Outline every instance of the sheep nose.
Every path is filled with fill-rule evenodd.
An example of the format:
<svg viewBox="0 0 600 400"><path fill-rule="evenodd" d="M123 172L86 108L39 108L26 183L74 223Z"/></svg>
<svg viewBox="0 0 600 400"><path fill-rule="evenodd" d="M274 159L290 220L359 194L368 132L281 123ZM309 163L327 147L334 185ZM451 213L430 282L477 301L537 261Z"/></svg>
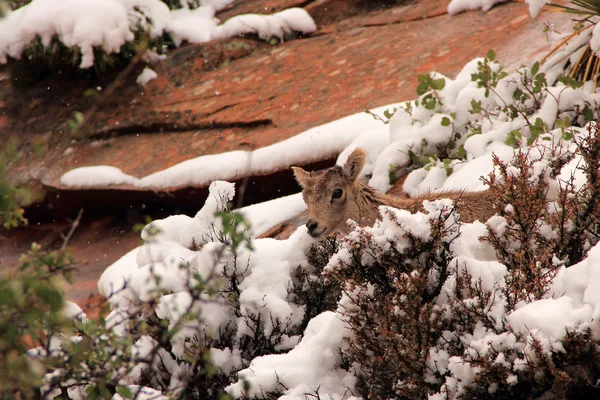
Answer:
<svg viewBox="0 0 600 400"><path fill-rule="evenodd" d="M311 220L309 220L306 225L310 234L314 233L314 232L317 228L318 227L318 223Z"/></svg>

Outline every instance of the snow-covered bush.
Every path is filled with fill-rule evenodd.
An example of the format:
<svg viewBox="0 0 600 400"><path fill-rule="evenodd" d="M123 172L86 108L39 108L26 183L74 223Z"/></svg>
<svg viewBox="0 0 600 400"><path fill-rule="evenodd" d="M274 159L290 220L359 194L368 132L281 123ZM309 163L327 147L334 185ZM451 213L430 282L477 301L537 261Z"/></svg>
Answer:
<svg viewBox="0 0 600 400"><path fill-rule="evenodd" d="M437 73L419 77L418 100L406 102L395 110L390 120L390 141L380 153L371 155L376 159L370 184L383 192L390 189L396 176L415 170L407 178L404 188L411 195L441 188L483 190L477 177L472 178L465 187L457 184L467 176L456 172L477 161L487 168L491 165L491 154L495 153L504 159L510 157L512 148L533 145L537 140L550 141L561 134L572 135L572 126L581 127L588 121L597 119L600 95L593 93L593 84L589 82L584 86L563 74L565 66L577 57L581 42L574 41L564 50L551 58L541 67L537 62L530 68L522 67L511 73L505 72L491 50L485 58L474 60L467 64L454 80Z"/></svg>
<svg viewBox="0 0 600 400"><path fill-rule="evenodd" d="M345 352L349 363L357 365L361 378L359 389L366 398L424 398L431 391L426 372L430 348L435 347L445 328L445 307L436 304L443 286L453 271L451 246L460 231L455 215L452 211L452 204L439 203L430 205L432 214L411 214L407 211L382 208L383 219L371 228L359 228L343 239L340 250L332 258L327 268L327 278L342 282L344 296L341 302L341 311L352 332L348 348Z"/></svg>
<svg viewBox="0 0 600 400"><path fill-rule="evenodd" d="M233 184L215 181L205 205L194 218L176 216L150 223L142 231L146 243L106 270L98 285L113 310L107 315L102 312L98 320L89 321L79 308L65 302L58 288L38 281L26 267L35 267L43 281L62 271L62 265L69 260L63 250L49 255L35 252L17 280L0 280L0 360L0 397L5 398L25 388L29 398L39 394L44 398L143 398L147 395L166 396L190 399L218 398L226 389L237 394L280 396L291 381L305 381L315 373L324 382L307 388L324 394L352 384L353 376L336 365L335 358L323 359L336 350L345 329L334 313L340 293L335 282L326 284L320 273L329 256L317 256L318 250L309 250L313 242L303 228L286 241L267 239L250 240L248 223L242 215L229 212L227 206L234 194ZM278 376L277 370L261 372L259 381L250 374L257 371L250 363L263 358L263 368L270 368L270 360L295 347L321 345L321 354L305 365L295 366L296 374ZM315 266L306 261L306 252L314 254ZM236 383L245 368L248 382ZM26 300L37 309L28 311ZM329 255L335 243L323 250ZM318 374L316 366L327 367ZM22 373L23 368L30 370L28 375Z"/></svg>
<svg viewBox="0 0 600 400"><path fill-rule="evenodd" d="M372 227L358 228L342 240L340 248L327 266L327 277L341 282L343 295L340 311L352 332L343 354L360 376L358 387L365 398L426 398L439 399L524 398L581 398L600 394L595 384L600 376L600 337L585 307L574 307L572 297L564 297L555 281L571 273L568 266L577 269L588 250L598 248L600 221L599 187L600 133L598 123L590 123L585 130L578 131L572 141L550 146L544 144L518 151L509 163L494 157L495 170L485 181L495 195L499 214L483 224L461 225L454 214L451 203L440 202L425 204L426 214L382 208L383 218ZM561 173L577 153L584 157L578 167L586 174L586 183L577 187L572 176L565 180Z"/></svg>

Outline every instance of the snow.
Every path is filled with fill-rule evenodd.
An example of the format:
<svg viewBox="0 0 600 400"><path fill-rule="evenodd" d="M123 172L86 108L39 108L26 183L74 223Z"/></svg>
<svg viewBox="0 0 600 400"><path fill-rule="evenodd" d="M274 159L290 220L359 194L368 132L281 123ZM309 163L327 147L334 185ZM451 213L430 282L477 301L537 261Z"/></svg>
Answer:
<svg viewBox="0 0 600 400"><path fill-rule="evenodd" d="M451 0L448 6L448 12L450 15L454 15L464 11L471 10L475 10L480 9L484 11L487 11L492 8L495 4L502 3L509 0Z"/></svg>
<svg viewBox="0 0 600 400"><path fill-rule="evenodd" d="M153 70L147 67L140 73L140 74L136 79L136 83L137 83L142 86L146 85L149 82L154 79L158 77L158 74Z"/></svg>
<svg viewBox="0 0 600 400"><path fill-rule="evenodd" d="M226 374L230 373L232 371L236 370L240 370L242 366L241 353L239 349L230 350L229 348L223 349L211 348L210 353L211 360L215 366L219 368Z"/></svg>
<svg viewBox="0 0 600 400"><path fill-rule="evenodd" d="M600 30L597 25L595 25L592 31L592 36L589 43L591 49L597 56L600 52Z"/></svg>
<svg viewBox="0 0 600 400"><path fill-rule="evenodd" d="M525 2L529 4L529 11L532 18L535 18L539 13L545 4L547 4L551 3L551 0L525 0L527 1Z"/></svg>
<svg viewBox="0 0 600 400"><path fill-rule="evenodd" d="M210 41L213 33L218 24L218 20L214 16L215 10L212 6L200 7L192 10L185 8L178 9L171 12L172 19L167 28L174 42L178 47L184 40L192 43L201 43Z"/></svg>
<svg viewBox="0 0 600 400"><path fill-rule="evenodd" d="M508 316L508 321L515 331L526 335L529 334L553 340L561 339L565 335L567 328L573 329L583 322L591 321L592 311L592 307L587 304L580 307L574 307L574 300L570 297L564 296L556 299L543 299L530 303L515 311Z"/></svg>
<svg viewBox="0 0 600 400"><path fill-rule="evenodd" d="M72 170L64 174L61 178L61 183L66 186L83 187L104 186L126 184L132 184L136 179L132 176L124 173L118 168L110 166L91 166L87 167L83 167Z"/></svg>
<svg viewBox="0 0 600 400"><path fill-rule="evenodd" d="M79 47L82 55L81 68L90 68L94 62L93 47L100 47L108 53L118 53L125 43L134 39L134 35L130 29L128 15L123 3L117 0L36 0L7 15L0 23L0 63L6 63L8 56L19 59L26 46L33 42L36 37L40 38L43 45L47 47L55 35L68 47ZM147 0L161 5L168 12L167 6L158 0Z"/></svg>
<svg viewBox="0 0 600 400"><path fill-rule="evenodd" d="M101 48L108 54L120 52L122 46L134 40L134 33L139 30L148 33L151 38L156 38L166 33L170 35L177 47L185 41L192 43L203 43L215 39L224 39L243 34L254 33L264 40L275 37L283 41L285 36L293 32L311 33L317 30L316 25L308 13L300 8L292 8L270 15L247 14L233 17L221 25L215 16L216 12L230 4L233 0L209 1L201 1L198 8L192 10L184 0L182 9L170 10L166 4L159 0L35 0L28 4L8 13L0 22L0 64L8 62L8 57L19 59L26 48L34 43L38 36L44 47L49 47L54 36L68 47L80 49L82 57L80 68L91 68L94 64L94 48ZM147 82L152 74L148 72L141 80Z"/></svg>
<svg viewBox="0 0 600 400"><path fill-rule="evenodd" d="M244 207L238 210L242 214L250 221L252 221L251 226L252 237L258 237L265 233L270 229L282 222L295 217L306 209L306 205L302 199L302 195L300 193L291 195L260 203Z"/></svg>
<svg viewBox="0 0 600 400"><path fill-rule="evenodd" d="M167 396L162 395L160 391L147 387L135 385L127 386L128 390L135 396L135 399L144 400L168 400ZM117 393L112 398L112 400L125 400L121 395Z"/></svg>
<svg viewBox="0 0 600 400"><path fill-rule="evenodd" d="M259 174L287 168L298 164L321 160L341 152L358 136L364 134L362 141L375 140L382 148L382 141L386 142L387 134L380 129L381 123L371 116L361 112L310 129L286 140L252 151L235 151L212 155L207 155L185 161L142 178L136 178L125 174L115 167L99 169L101 167L80 167L65 173L61 178L61 184L72 187L98 187L126 183L142 188L156 189L189 186L205 186L215 180L233 180L254 174ZM385 110L397 106L392 104L372 110L373 113L382 115Z"/></svg>
<svg viewBox="0 0 600 400"><path fill-rule="evenodd" d="M264 393L277 389L280 383L287 389L281 399L303 399L305 393L314 393L318 388L320 396L333 396L337 397L349 390L353 390L356 382L356 377L339 367L339 350L348 332L344 323L335 312L324 312L311 320L306 328L302 341L288 353L279 355L269 355L255 358L249 367L239 372L240 381L227 387L226 391L235 398L257 397ZM243 379L250 383L248 392L244 390Z"/></svg>
<svg viewBox="0 0 600 400"><path fill-rule="evenodd" d="M139 248L135 248L121 257L121 258L107 268L101 276L98 282L98 287L99 293L103 294L108 299L108 303L114 307L121 307L126 308L134 298L134 296L127 284L129 275L138 269L136 259Z"/></svg>
<svg viewBox="0 0 600 400"><path fill-rule="evenodd" d="M308 13L303 8L291 8L274 14L265 16L261 15L253 14L240 15L233 17L213 30L211 38L216 39L221 39L249 33L255 33L262 39L266 40L270 38L275 37L282 41L289 34L295 31L307 33L311 33L317 30L316 25Z"/></svg>
<svg viewBox="0 0 600 400"><path fill-rule="evenodd" d="M68 301L64 304L63 310L63 314L68 318L74 320L78 320L83 322L87 322L87 318L85 314L81 308L76 304L72 302Z"/></svg>
<svg viewBox="0 0 600 400"><path fill-rule="evenodd" d="M192 247L193 243L200 246L210 240L215 214L226 209L226 205L234 198L235 192L235 188L233 184L221 181L213 181L209 187L209 194L204 206L193 218L182 215L171 216L161 220L155 221L147 225L142 232L142 238L147 241L171 241L188 248Z"/></svg>

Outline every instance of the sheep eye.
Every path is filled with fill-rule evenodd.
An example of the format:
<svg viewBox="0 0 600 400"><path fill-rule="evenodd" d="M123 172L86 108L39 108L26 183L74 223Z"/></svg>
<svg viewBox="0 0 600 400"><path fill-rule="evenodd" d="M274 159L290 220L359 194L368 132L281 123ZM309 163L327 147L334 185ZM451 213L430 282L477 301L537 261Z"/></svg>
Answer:
<svg viewBox="0 0 600 400"><path fill-rule="evenodd" d="M332 193L332 199L337 199L341 197L343 193L343 190L339 188L337 189L335 189Z"/></svg>

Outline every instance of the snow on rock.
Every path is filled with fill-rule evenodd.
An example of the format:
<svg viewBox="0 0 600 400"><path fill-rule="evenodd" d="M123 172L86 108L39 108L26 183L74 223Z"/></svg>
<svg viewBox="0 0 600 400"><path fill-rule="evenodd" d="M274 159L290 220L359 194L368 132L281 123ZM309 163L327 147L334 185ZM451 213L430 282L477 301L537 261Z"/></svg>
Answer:
<svg viewBox="0 0 600 400"><path fill-rule="evenodd" d="M495 4L502 3L509 0L451 0L448 6L448 12L450 15L454 15L464 11L471 10L475 10L480 9L484 11L487 11L492 8Z"/></svg>
<svg viewBox="0 0 600 400"><path fill-rule="evenodd" d="M154 79L158 77L158 74L153 70L147 67L146 67L138 77L137 76L136 83L137 83L142 86L146 85L149 82Z"/></svg>
<svg viewBox="0 0 600 400"><path fill-rule="evenodd" d="M278 143L255 150L251 156L251 169L252 173L266 172L320 160L333 154L340 153L358 136L372 129L381 127L382 123L364 112L359 112L310 129L297 135ZM396 103L370 110L375 114L382 116L385 110L396 107Z"/></svg>
<svg viewBox="0 0 600 400"><path fill-rule="evenodd" d="M140 179L134 183L135 186L148 188L173 187L188 185L204 185L217 179L232 180L246 175L250 165L249 153L245 151L232 151L232 152L203 156L180 163L161 171L152 174Z"/></svg>
<svg viewBox="0 0 600 400"><path fill-rule="evenodd" d="M262 39L267 39L275 37L282 41L284 40L285 36L295 31L299 32L308 33L314 32L317 28L315 23L308 13L303 8L292 8L270 15L265 15L251 14L239 15L231 18L221 25L216 27L212 33L212 39L222 39L249 33L255 33Z"/></svg>
<svg viewBox="0 0 600 400"><path fill-rule="evenodd" d="M282 19L288 26L292 31L304 33L311 33L317 30L317 27L314 21L310 16L307 11L302 8L298 7L286 9L272 15L273 17Z"/></svg>
<svg viewBox="0 0 600 400"><path fill-rule="evenodd" d="M191 43L203 43L211 40L214 31L218 24L218 19L214 18L215 10L212 6L202 7L194 9L183 8L171 11L172 19L167 27L167 29L176 46L179 46L183 41L187 41Z"/></svg>
<svg viewBox="0 0 600 400"><path fill-rule="evenodd" d="M184 40L191 43L201 43L217 39L225 39L239 35L253 33L265 40L275 37L283 41L287 35L293 32L300 32L305 34L314 32L317 28L315 22L303 8L291 8L270 15L248 14L234 16L219 26L219 20L215 18L215 13L225 2L220 2L219 7L209 4L205 4L201 7L194 9L184 8L172 11L172 19L166 28L178 47Z"/></svg>
<svg viewBox="0 0 600 400"><path fill-rule="evenodd" d="M64 174L61 178L61 184L73 187L93 187L124 184L131 184L135 182L136 178L124 173L118 168L110 166L90 166L88 167L83 167L72 170Z"/></svg>
<svg viewBox="0 0 600 400"><path fill-rule="evenodd" d="M370 130L371 140L381 144L386 141L388 136L381 128L382 123L366 113L361 112L315 127L281 142L252 151L237 151L203 156L185 161L163 170L139 179L124 174L114 166L112 175L106 171L94 169L100 167L82 167L69 171L61 177L61 184L74 187L87 187L126 183L139 187L156 189L186 186L203 186L215 180L234 180L241 177L287 168L302 163L316 161L340 152L358 136ZM381 114L386 110L397 105L393 104L371 110L376 114ZM373 138L380 133L382 137Z"/></svg>
<svg viewBox="0 0 600 400"><path fill-rule="evenodd" d="M244 207L236 211L244 215L251 223L251 231L252 237L259 237L270 229L283 222L296 216L307 209L306 205L303 200L300 192L295 194L260 203Z"/></svg>
<svg viewBox="0 0 600 400"><path fill-rule="evenodd" d="M344 344L344 338L348 335L349 331L339 315L333 312L324 312L311 320L304 333L304 337L296 347L286 354L262 356L254 359L248 368L238 373L240 381L227 387L226 391L235 398L250 398L259 397L264 393L281 388L280 383L285 389L283 399L304 399L306 393L318 393L323 397L334 396L338 398L349 390L353 390L357 379L350 373L338 367L340 360L339 350ZM244 390L244 380L250 384L248 391Z"/></svg>

